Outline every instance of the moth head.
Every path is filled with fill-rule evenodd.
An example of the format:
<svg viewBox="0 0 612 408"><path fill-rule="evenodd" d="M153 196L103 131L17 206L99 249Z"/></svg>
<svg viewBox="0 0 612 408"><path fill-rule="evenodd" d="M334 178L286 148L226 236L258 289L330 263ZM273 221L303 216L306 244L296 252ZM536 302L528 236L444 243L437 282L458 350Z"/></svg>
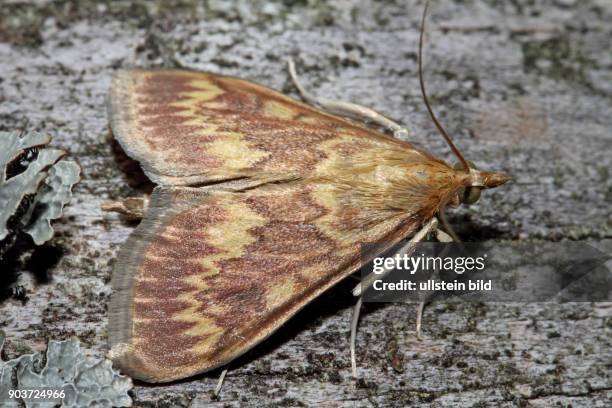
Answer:
<svg viewBox="0 0 612 408"><path fill-rule="evenodd" d="M503 173L498 172L480 171L471 161L467 161L469 168L469 174L465 186L460 188L458 191L458 196L461 203L469 205L475 203L480 197L482 189L495 188L511 180L511 177ZM453 167L457 170L466 170L462 163L458 163Z"/></svg>

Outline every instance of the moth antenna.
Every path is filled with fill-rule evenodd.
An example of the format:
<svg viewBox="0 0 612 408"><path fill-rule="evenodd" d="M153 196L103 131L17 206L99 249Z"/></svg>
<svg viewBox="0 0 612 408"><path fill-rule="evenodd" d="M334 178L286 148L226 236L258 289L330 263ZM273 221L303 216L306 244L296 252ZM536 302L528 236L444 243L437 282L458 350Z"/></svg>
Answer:
<svg viewBox="0 0 612 408"><path fill-rule="evenodd" d="M420 86L423 99L430 116L438 130L461 163L468 173L470 170L469 164L455 145L446 131L437 118L430 104L426 91L423 77L422 58L423 41L425 28L426 18L429 2L430 1L426 1L421 22L419 42L418 61L418 70Z"/></svg>

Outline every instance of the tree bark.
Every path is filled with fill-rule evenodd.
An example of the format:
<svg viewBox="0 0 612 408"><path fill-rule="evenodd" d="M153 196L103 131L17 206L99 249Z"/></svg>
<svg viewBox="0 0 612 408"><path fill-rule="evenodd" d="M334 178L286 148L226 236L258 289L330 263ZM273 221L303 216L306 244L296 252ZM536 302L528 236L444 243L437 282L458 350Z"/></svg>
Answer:
<svg viewBox="0 0 612 408"><path fill-rule="evenodd" d="M185 1L174 4L141 2L11 2L0 11L0 130L37 130L51 133L54 145L69 150L83 167L83 177L51 243L37 249L26 248L26 256L3 272L3 285L22 283L28 290L28 302L7 299L0 303L0 328L7 333L6 353L11 358L30 349L43 350L47 340L77 336L95 354L106 354L108 285L116 253L134 227L99 209L103 201L145 194L151 186L141 179L136 165L124 159L109 136L105 104L112 74L120 67L180 66L246 78L297 96L287 76L284 59L294 57L304 86L317 95L364 104L404 123L411 131L408 140L451 162L453 158L429 119L420 98L416 62L419 23L423 6L422 1L249 2ZM426 81L434 108L464 155L482 168L509 172L514 182L483 195L478 205L453 210L449 220L466 240L585 240L610 250L611 226L612 60L610 50L612 3L606 0L576 1L450 1L431 3L425 50ZM610 373L612 308L606 303L455 304L435 303L424 310L424 341L415 340L415 307L401 304L366 305L356 341L360 380L351 378L348 342L353 282L344 282L321 297L260 346L232 364L219 398L212 396L219 372L168 385L136 384L133 393L137 406L416 406L421 407L607 406L612 398Z"/></svg>

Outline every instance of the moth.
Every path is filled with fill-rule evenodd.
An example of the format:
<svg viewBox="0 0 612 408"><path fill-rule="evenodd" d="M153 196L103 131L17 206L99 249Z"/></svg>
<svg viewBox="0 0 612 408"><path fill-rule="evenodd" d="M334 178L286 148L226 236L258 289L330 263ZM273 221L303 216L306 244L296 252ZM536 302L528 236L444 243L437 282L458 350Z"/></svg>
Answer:
<svg viewBox="0 0 612 408"><path fill-rule="evenodd" d="M345 117L362 118L391 130L396 136L405 129L375 111L355 104L315 99L300 87L292 65L290 71L303 96L321 106L320 110L268 88L242 79L188 70L131 70L118 72L113 78L109 106L110 122L113 134L127 154L139 162L147 176L156 184L140 223L121 250L113 275L113 292L109 309L109 352L116 365L132 377L149 382L169 382L222 367L265 340L309 302L362 267L361 243L384 242L381 252L411 236L414 243L434 230L446 207L476 201L482 189L497 187L510 179L501 173L478 170L463 157L435 116L426 95L422 72L424 9L419 46L419 75L423 97L430 116L460 162L456 168L407 142Z"/></svg>

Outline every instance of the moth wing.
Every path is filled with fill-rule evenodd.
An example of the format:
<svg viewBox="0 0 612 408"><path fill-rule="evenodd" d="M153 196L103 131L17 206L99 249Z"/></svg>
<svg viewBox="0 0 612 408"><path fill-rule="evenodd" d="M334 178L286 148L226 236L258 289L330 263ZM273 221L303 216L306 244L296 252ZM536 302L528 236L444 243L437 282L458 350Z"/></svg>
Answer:
<svg viewBox="0 0 612 408"><path fill-rule="evenodd" d="M264 174L287 175L303 177L326 171L319 163L337 146L349 146L358 142L410 150L413 146L341 118L327 114L266 87L241 79L185 70L130 70L117 72L112 81L109 105L110 120L113 133L124 149L131 157L139 161L148 177L158 184L173 185L193 185L237 179L261 178Z"/></svg>
<svg viewBox="0 0 612 408"><path fill-rule="evenodd" d="M113 293L110 305L109 341L113 360L124 372L135 378L151 382L164 382L187 377L223 366L265 339L310 301L357 269L361 264L360 243L387 242L389 247L416 230L420 221L405 214L378 214L375 210L347 207L337 195L341 193L336 185L328 183L282 183L263 186L242 192L212 191L182 187L159 187L155 189L147 215L122 248L113 276ZM355 220L375 220L365 228Z"/></svg>

